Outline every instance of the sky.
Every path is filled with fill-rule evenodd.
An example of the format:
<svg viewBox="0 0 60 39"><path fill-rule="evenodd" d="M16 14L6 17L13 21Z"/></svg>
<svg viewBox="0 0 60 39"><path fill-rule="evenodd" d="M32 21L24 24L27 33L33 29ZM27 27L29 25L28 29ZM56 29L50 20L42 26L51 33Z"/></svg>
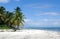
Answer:
<svg viewBox="0 0 60 39"><path fill-rule="evenodd" d="M6 9L6 10L10 11L14 11L15 7L19 6L21 9L26 18L24 19L25 21L24 26L27 27L60 27L60 0L0 0L0 6L4 6Z"/></svg>

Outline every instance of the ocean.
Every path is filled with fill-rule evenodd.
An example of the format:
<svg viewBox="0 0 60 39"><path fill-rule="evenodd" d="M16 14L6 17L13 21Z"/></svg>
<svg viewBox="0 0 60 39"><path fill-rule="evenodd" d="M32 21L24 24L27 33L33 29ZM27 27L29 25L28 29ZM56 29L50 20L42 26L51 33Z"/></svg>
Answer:
<svg viewBox="0 0 60 39"><path fill-rule="evenodd" d="M54 31L60 31L60 27L26 27L23 29L32 29L43 30Z"/></svg>

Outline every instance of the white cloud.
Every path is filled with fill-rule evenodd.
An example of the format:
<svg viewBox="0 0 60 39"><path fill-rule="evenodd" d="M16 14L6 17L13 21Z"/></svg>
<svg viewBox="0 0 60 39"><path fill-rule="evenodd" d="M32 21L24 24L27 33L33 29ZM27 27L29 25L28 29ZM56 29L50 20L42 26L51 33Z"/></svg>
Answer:
<svg viewBox="0 0 60 39"><path fill-rule="evenodd" d="M39 13L35 15L38 16L45 15L54 16L59 16L60 14L55 12L45 12L43 13Z"/></svg>
<svg viewBox="0 0 60 39"><path fill-rule="evenodd" d="M25 6L28 6L26 7L33 8L48 8L52 7L52 5L44 4L30 4Z"/></svg>
<svg viewBox="0 0 60 39"><path fill-rule="evenodd" d="M48 19L44 19L44 21L48 21Z"/></svg>
<svg viewBox="0 0 60 39"><path fill-rule="evenodd" d="M24 19L25 22L31 22L33 20L29 19Z"/></svg>
<svg viewBox="0 0 60 39"><path fill-rule="evenodd" d="M8 0L0 0L0 3L8 3L10 1Z"/></svg>
<svg viewBox="0 0 60 39"><path fill-rule="evenodd" d="M60 15L60 14L53 12L48 12L44 14L48 15L52 15L55 16Z"/></svg>
<svg viewBox="0 0 60 39"><path fill-rule="evenodd" d="M48 19L36 20L31 20L29 19L25 21L27 25L32 26L59 26L60 24L60 19Z"/></svg>

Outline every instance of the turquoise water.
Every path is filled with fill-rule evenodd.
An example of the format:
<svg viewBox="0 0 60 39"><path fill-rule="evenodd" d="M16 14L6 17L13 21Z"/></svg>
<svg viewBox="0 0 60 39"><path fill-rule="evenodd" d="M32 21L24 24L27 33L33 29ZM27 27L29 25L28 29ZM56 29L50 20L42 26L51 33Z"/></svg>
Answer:
<svg viewBox="0 0 60 39"><path fill-rule="evenodd" d="M47 30L56 31L60 31L60 27L25 27L25 29L34 29L43 30Z"/></svg>

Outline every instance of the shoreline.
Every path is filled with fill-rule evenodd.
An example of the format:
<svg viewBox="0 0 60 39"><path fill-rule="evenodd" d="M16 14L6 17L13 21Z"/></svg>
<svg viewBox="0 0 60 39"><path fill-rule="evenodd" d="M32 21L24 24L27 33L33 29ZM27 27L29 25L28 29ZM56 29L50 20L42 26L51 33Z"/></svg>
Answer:
<svg viewBox="0 0 60 39"><path fill-rule="evenodd" d="M16 32L25 31L29 30L33 30L37 31L35 30L39 31L37 30L42 31L49 31L56 32L60 32L59 30L49 30L37 29L22 29L14 31L13 29L0 29L0 32Z"/></svg>

